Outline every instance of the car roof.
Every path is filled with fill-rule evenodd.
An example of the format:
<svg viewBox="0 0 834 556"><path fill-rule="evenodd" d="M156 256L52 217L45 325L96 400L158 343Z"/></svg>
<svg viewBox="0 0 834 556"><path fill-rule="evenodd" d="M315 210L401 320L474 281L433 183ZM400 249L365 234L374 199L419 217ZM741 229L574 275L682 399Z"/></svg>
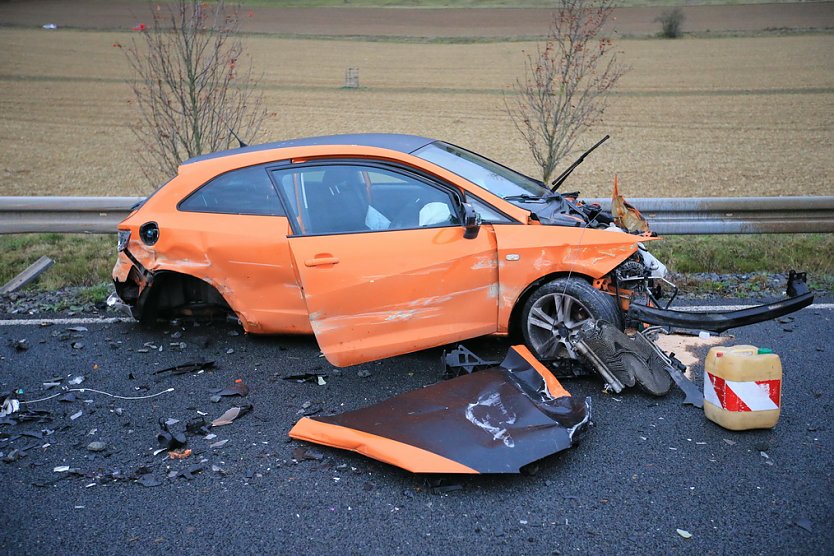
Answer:
<svg viewBox="0 0 834 556"><path fill-rule="evenodd" d="M383 148L406 153L411 153L436 140L419 136L402 134L366 133L364 134L347 134L300 138L278 142L274 142L226 150L194 157L184 161L182 165L218 158L253 152L282 148L310 146L339 145L351 145Z"/></svg>

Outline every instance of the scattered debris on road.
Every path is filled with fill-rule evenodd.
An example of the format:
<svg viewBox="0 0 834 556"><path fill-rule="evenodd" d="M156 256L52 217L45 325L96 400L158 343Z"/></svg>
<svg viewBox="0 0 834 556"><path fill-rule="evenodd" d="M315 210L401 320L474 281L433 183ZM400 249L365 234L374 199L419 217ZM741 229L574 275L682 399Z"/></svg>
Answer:
<svg viewBox="0 0 834 556"><path fill-rule="evenodd" d="M250 403L240 407L234 407L226 411L224 414L212 421L211 426L214 427L222 426L231 424L236 419L251 411L253 407Z"/></svg>

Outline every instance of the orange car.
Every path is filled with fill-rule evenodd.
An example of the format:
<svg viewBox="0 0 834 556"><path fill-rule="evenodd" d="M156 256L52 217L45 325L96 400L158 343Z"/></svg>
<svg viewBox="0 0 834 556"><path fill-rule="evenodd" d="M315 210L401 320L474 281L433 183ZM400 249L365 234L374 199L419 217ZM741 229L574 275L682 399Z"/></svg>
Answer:
<svg viewBox="0 0 834 556"><path fill-rule="evenodd" d="M177 176L144 201L119 226L119 252L113 275L118 295L140 321L221 310L235 313L246 332L269 334L314 333L326 358L336 366L352 365L484 335L520 332L529 348L541 359L575 356L570 338L588 318L602 319L622 327L628 319L676 324L691 315L657 307L658 288L666 269L641 246L646 237L625 233L611 223L611 215L550 191L544 184L449 143L408 135L364 134L310 138L236 149L197 157L182 164ZM778 311L767 305L757 315L701 315L698 328L721 329L794 311L801 293Z"/></svg>

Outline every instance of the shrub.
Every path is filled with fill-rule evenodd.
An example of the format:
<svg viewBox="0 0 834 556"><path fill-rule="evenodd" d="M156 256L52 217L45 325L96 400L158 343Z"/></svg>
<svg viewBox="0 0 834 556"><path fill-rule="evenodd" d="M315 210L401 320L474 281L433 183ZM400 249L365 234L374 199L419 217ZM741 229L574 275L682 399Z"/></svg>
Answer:
<svg viewBox="0 0 834 556"><path fill-rule="evenodd" d="M681 7L673 7L675 8L665 10L654 20L662 25L661 36L668 38L678 38L682 33L682 26L685 19L685 15Z"/></svg>

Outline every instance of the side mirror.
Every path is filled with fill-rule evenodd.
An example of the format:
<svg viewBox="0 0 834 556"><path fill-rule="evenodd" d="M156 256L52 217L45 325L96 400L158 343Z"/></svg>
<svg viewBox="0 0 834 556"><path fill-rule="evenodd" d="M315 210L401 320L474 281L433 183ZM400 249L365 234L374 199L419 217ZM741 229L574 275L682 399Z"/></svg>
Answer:
<svg viewBox="0 0 834 556"><path fill-rule="evenodd" d="M464 238L467 239L474 239L478 236L481 224L481 216L470 203L463 203L462 207L463 217L463 225L465 229Z"/></svg>

